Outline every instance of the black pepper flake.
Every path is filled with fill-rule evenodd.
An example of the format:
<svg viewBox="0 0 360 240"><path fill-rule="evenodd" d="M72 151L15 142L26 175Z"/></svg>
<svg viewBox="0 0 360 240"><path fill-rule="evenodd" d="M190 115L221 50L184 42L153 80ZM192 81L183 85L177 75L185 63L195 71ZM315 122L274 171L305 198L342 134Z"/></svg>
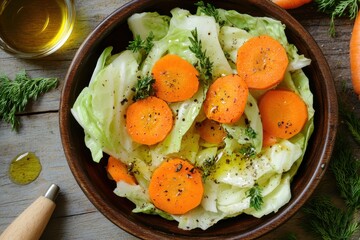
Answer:
<svg viewBox="0 0 360 240"><path fill-rule="evenodd" d="M176 168L176 172L179 172L182 168L182 164L178 164Z"/></svg>
<svg viewBox="0 0 360 240"><path fill-rule="evenodd" d="M123 105L129 101L127 100L129 99L125 98L121 101L121 105Z"/></svg>
<svg viewBox="0 0 360 240"><path fill-rule="evenodd" d="M250 123L249 119L247 118L244 119L246 125L249 125Z"/></svg>

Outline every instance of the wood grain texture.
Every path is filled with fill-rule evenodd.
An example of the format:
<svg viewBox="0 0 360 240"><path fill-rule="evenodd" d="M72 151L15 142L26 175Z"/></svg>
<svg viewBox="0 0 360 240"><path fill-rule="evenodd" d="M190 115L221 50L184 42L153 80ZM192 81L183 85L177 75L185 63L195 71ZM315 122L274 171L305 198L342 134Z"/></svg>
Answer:
<svg viewBox="0 0 360 240"><path fill-rule="evenodd" d="M60 83L58 87L28 106L24 114L20 116L22 127L19 132L13 132L8 124L0 122L0 233L4 230L17 216L37 198L44 193L51 183L57 183L60 187L60 194L57 200L57 207L43 235L42 239L137 239L119 228L103 216L84 195L74 178L65 159L60 139L58 115L60 96L67 70L76 51L89 33L103 20L116 9L129 1L105 0L82 0L76 2L77 15L74 31L67 43L56 53L43 59L33 60L27 60L17 59L0 50L0 74L6 74L12 77L21 69L26 69L31 77L59 77ZM338 92L345 88L351 91L351 85L348 53L352 22L345 18L336 20L337 37L331 38L328 33L329 23L329 16L317 12L313 6L310 4L290 12L309 32L317 42L324 54L329 64ZM21 186L13 184L9 179L7 171L11 160L20 153L26 151L34 151L42 163L43 169L37 180L27 185ZM301 225L305 220L301 210L287 222L260 239L278 239L285 236L289 233L295 233L298 239L315 239L305 231ZM335 200L339 199L339 194L334 186L334 178L328 170L315 192L330 194ZM355 112L360 115L360 106L355 95L349 94L349 99ZM360 239L359 233L352 239ZM359 147L354 145L358 153Z"/></svg>

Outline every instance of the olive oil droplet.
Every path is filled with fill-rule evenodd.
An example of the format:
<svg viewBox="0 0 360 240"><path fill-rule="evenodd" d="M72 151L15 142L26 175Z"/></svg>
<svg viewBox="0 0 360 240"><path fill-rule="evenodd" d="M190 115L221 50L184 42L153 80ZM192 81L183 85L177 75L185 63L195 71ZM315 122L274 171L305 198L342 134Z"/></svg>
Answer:
<svg viewBox="0 0 360 240"><path fill-rule="evenodd" d="M15 157L12 161L9 168L9 176L12 182L17 183L15 184L25 185L30 183L36 179L39 175L42 169L42 167L40 161L36 155L32 152L25 152Z"/></svg>

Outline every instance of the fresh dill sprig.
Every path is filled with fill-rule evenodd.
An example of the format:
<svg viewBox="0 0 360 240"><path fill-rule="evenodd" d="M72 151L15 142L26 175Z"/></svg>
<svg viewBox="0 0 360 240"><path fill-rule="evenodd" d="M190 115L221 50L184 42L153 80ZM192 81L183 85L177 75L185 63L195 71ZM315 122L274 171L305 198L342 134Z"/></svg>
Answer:
<svg viewBox="0 0 360 240"><path fill-rule="evenodd" d="M58 82L57 78L31 78L26 74L25 70L19 72L16 76L14 80L10 80L6 75L0 76L0 119L12 125L12 130L17 130L20 126L20 122L16 115L16 114L24 111L26 106L30 100L35 101L39 95L44 93L57 86Z"/></svg>
<svg viewBox="0 0 360 240"><path fill-rule="evenodd" d="M329 167L336 181L336 185L345 204L344 210L335 207L329 198L325 196L317 196L302 208L306 215L306 224L309 230L314 233L325 239L350 239L356 231L360 230L360 226L358 220L356 220L356 213L360 207L360 162L353 154L353 149L348 147L350 143L343 131L337 135L335 146ZM346 126L355 140L360 135L359 120L353 113L352 109L347 108L344 101L340 100L340 112Z"/></svg>
<svg viewBox="0 0 360 240"><path fill-rule="evenodd" d="M355 233L360 230L360 224L358 220L358 211L360 207L360 163L354 154L349 137L350 136L357 142L352 144L360 144L359 138L360 134L360 119L354 113L354 109L348 105L348 89L343 85L341 91L341 96L339 99L339 109L341 120L344 124L342 127L346 127L342 131L338 131L332 157L329 165L329 169L332 173L334 177L337 189L343 202L341 208L335 207L329 196L325 194L320 194L303 206L302 210L305 214L304 219L306 219L305 224L308 230L326 240L339 239L351 239ZM336 4L336 0L330 0Z"/></svg>
<svg viewBox="0 0 360 240"><path fill-rule="evenodd" d="M343 119L351 134L358 144L360 144L360 119L356 116L354 112L344 106L343 106L339 108L340 113ZM344 103L341 104L344 105Z"/></svg>
<svg viewBox="0 0 360 240"><path fill-rule="evenodd" d="M352 152L351 148L348 148L349 144L344 137L338 137L336 143L332 159L330 163L330 168L333 173L336 180L336 183L341 195L349 209L353 209L354 211L360 209L360 160L356 159Z"/></svg>
<svg viewBox="0 0 360 240"><path fill-rule="evenodd" d="M353 217L354 213L352 210L342 210L334 206L330 199L326 197L322 196L317 196L308 202L302 209L306 215L305 225L308 230L326 240L339 239L349 239L357 231L359 227L358 223L354 221Z"/></svg>
<svg viewBox="0 0 360 240"><path fill-rule="evenodd" d="M209 85L212 78L213 63L211 62L209 57L207 56L206 52L207 51L202 49L202 44L201 40L198 39L198 35L196 27L195 29L191 31L192 37L189 37L190 43L191 41L191 45L189 48L195 55L199 61L198 60L197 68L200 73L200 79L204 81L202 82L206 85Z"/></svg>
<svg viewBox="0 0 360 240"><path fill-rule="evenodd" d="M247 158L251 158L256 156L256 151L255 147L251 144L247 144L243 145L239 150L239 153L243 155L243 156Z"/></svg>
<svg viewBox="0 0 360 240"><path fill-rule="evenodd" d="M142 50L144 50L145 53L148 54L152 48L154 44L153 41L154 37L153 32L150 32L146 39L144 40L141 39L140 35L135 36L134 40L130 41L129 44L127 48L128 50L132 50L134 52L138 52Z"/></svg>
<svg viewBox="0 0 360 240"><path fill-rule="evenodd" d="M153 31L152 33L151 31L145 40L144 47L144 49L146 54L148 54L154 45L153 41L154 39Z"/></svg>
<svg viewBox="0 0 360 240"><path fill-rule="evenodd" d="M255 130L253 128L249 127L247 127L245 131L245 134L251 139L252 139L256 138L257 134Z"/></svg>
<svg viewBox="0 0 360 240"><path fill-rule="evenodd" d="M202 1L198 1L200 2L195 3L195 6L197 6L200 12L208 16L210 16L214 17L215 21L221 26L225 25L224 24L224 22L221 18L218 11L215 7L215 6L209 3L206 3L206 4Z"/></svg>
<svg viewBox="0 0 360 240"><path fill-rule="evenodd" d="M135 94L132 100L136 101L140 99L143 99L152 95L153 95L153 91L154 91L152 86L155 81L156 80L151 77L153 76L145 76L137 81L136 86L131 89L135 92Z"/></svg>
<svg viewBox="0 0 360 240"><path fill-rule="evenodd" d="M330 163L330 168L334 174L340 193L349 209L360 210L360 161L354 155L352 149L348 147L350 143L347 140L344 135L338 134L337 140L335 146L333 157ZM344 100L340 98L339 105L339 109L342 120L345 124L354 140L355 140L357 144L360 144L360 119L355 114L352 108L350 108L346 105Z"/></svg>
<svg viewBox="0 0 360 240"><path fill-rule="evenodd" d="M210 175L214 168L216 163L216 159L217 158L214 157L206 159L201 167L201 168L203 172L204 173L202 175L204 179L208 177Z"/></svg>
<svg viewBox="0 0 360 240"><path fill-rule="evenodd" d="M248 197L250 197L250 207L253 207L256 211L260 210L263 204L262 189L258 184L256 184L251 188L249 189L248 193Z"/></svg>
<svg viewBox="0 0 360 240"><path fill-rule="evenodd" d="M335 28L335 18L338 17L346 16L350 18L351 19L355 19L356 16L358 12L360 1L358 0L315 0L316 5L317 3L318 10L325 13L330 15L331 19L330 20L330 25L329 32L331 36L335 36L336 33Z"/></svg>
<svg viewBox="0 0 360 240"><path fill-rule="evenodd" d="M133 52L137 52L141 50L143 47L144 42L141 38L140 35L136 35L138 36L135 36L134 40L130 41L128 46L127 48L128 50L132 50Z"/></svg>

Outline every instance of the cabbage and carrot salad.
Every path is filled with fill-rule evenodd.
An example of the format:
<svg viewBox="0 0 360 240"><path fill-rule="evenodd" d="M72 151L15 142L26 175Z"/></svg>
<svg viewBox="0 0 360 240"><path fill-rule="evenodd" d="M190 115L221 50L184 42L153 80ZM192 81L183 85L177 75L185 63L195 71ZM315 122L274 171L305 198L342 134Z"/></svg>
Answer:
<svg viewBox="0 0 360 240"><path fill-rule="evenodd" d="M90 150L94 162L107 161L107 170L109 177L118 183L114 193L121 197L125 197L135 204L134 213L156 214L167 219L177 221L179 228L188 230L196 228L206 229L223 219L243 214L251 215L258 218L277 211L291 199L291 181L301 163L310 137L313 131L313 96L309 87L309 80L302 69L310 64L310 60L299 54L297 48L286 39L284 23L268 17L255 17L232 10L219 9L199 2L196 14L180 8L171 9L171 16L161 15L155 12L145 12L132 15L127 21L134 38L128 48L119 53L112 53L112 47L106 48L99 58L88 86L82 90L71 111L76 120L84 128L86 145Z"/></svg>

